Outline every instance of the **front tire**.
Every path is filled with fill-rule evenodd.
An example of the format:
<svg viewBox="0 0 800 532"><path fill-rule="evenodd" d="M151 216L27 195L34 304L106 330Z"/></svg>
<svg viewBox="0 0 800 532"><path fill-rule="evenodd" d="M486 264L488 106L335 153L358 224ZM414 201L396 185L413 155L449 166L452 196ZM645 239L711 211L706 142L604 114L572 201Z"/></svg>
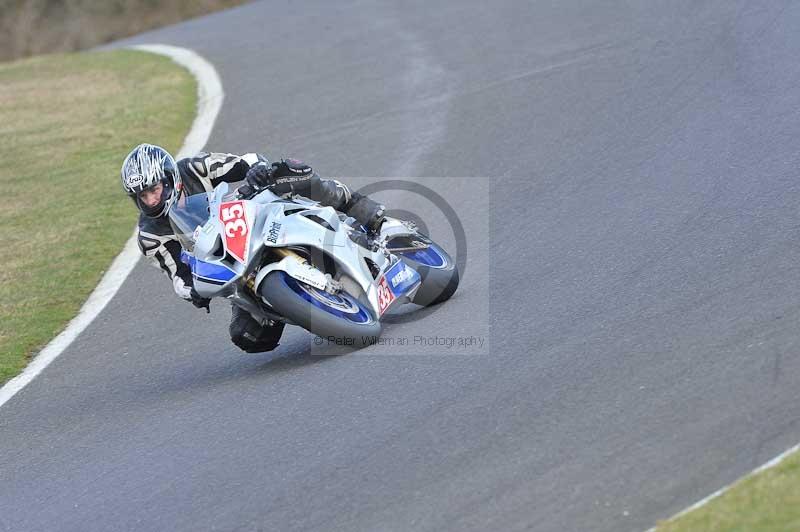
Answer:
<svg viewBox="0 0 800 532"><path fill-rule="evenodd" d="M391 240L388 247L391 251L393 247L400 248L395 253L409 266L418 272L421 277L421 285L412 300L413 303L423 306L428 306L447 301L457 290L460 280L458 268L452 258L439 246L423 235L416 237L402 237ZM414 250L407 250L415 238L425 242L428 247Z"/></svg>
<svg viewBox="0 0 800 532"><path fill-rule="evenodd" d="M258 288L260 295L271 304L276 311L312 333L329 340L338 345L353 346L359 348L374 344L381 333L381 324L367 307L357 299L344 292L334 295L318 289L295 279L283 271L276 271L267 275Z"/></svg>

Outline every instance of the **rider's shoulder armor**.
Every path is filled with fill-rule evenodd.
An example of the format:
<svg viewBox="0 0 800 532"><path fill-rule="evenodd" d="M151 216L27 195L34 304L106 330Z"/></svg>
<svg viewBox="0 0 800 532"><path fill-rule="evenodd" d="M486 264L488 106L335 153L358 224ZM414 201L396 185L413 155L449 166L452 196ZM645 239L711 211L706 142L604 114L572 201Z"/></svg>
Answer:
<svg viewBox="0 0 800 532"><path fill-rule="evenodd" d="M248 169L254 164L260 161L267 161L264 157L253 153L249 153L241 156L227 153L216 153L202 152L192 157L181 159L177 163L186 191L190 195L202 192L211 192L215 186L222 182L234 182L244 180Z"/></svg>
<svg viewBox="0 0 800 532"><path fill-rule="evenodd" d="M162 246L171 241L177 241L174 231L166 216L155 218L140 215L138 226L138 233L137 238L140 249L145 256L152 256L157 250L164 251Z"/></svg>
<svg viewBox="0 0 800 532"><path fill-rule="evenodd" d="M142 253L151 260L153 265L161 269L171 278L178 274L186 283L191 283L191 273L189 269L180 259L181 247L180 243L177 239L167 217L150 218L142 215L139 220L137 242Z"/></svg>

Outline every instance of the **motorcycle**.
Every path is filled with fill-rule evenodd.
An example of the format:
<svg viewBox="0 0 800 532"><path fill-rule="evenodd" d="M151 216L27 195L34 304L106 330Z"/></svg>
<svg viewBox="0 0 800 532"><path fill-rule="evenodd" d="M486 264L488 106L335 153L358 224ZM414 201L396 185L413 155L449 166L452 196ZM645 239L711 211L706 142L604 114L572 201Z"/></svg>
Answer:
<svg viewBox="0 0 800 532"><path fill-rule="evenodd" d="M266 189L242 193L221 182L212 192L180 197L170 211L169 220L183 248L182 259L190 266L196 293L205 298L226 297L264 324L277 321L300 326L314 334L338 345L361 347L374 343L381 333L381 319L391 308L410 302L424 307L448 300L458 288L459 274L455 262L441 247L419 231L412 222L387 217L378 235L371 235L354 219L333 209L301 197L285 199Z"/></svg>

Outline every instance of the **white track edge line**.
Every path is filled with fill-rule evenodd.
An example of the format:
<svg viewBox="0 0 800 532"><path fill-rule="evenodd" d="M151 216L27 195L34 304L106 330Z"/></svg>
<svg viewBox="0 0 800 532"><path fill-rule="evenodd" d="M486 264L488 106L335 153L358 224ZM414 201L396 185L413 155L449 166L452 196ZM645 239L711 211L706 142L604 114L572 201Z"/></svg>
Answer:
<svg viewBox="0 0 800 532"><path fill-rule="evenodd" d="M790 455L796 452L800 451L800 443L790 448L731 483L723 487L674 515L666 519L667 521L679 518L690 512L703 506L722 495L743 481L759 473L772 468L779 464ZM657 532L658 526L649 529L645 532Z"/></svg>
<svg viewBox="0 0 800 532"><path fill-rule="evenodd" d="M70 321L64 330L53 339L35 356L22 373L8 381L0 390L0 407L7 402L35 378L73 342L99 314L112 298L137 263L140 256L135 231L81 308L77 316ZM176 158L186 157L200 151L206 144L220 110L224 97L221 81L213 65L192 50L174 46L156 44L152 45L136 45L131 48L169 57L176 63L186 68L196 78L198 95L197 114L183 145Z"/></svg>

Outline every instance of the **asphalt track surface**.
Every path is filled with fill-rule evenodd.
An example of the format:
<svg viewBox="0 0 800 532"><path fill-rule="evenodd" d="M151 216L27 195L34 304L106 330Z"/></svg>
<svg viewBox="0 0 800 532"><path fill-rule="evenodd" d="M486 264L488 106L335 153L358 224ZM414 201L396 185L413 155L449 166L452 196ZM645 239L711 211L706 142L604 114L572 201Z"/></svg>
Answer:
<svg viewBox="0 0 800 532"><path fill-rule="evenodd" d="M141 263L103 313L42 375L0 409L0 530L454 530L643 530L800 441L799 273L800 3L780 1L550 2L319 2L260 2L143 35L127 42L172 44L192 48L210 60L221 74L227 97L208 147L235 152L257 150L304 157L324 173L365 185L383 177L415 179L442 194L464 222L468 245L467 271L457 297L420 321L388 324L385 335L394 339L419 335L486 337L484 347L375 346L352 356L325 357L302 330L290 329L274 354L242 355L227 341L227 304L215 303L210 317L175 299L160 272ZM412 194L389 192L378 196L427 220L434 236L452 245L454 240L436 206Z"/></svg>

